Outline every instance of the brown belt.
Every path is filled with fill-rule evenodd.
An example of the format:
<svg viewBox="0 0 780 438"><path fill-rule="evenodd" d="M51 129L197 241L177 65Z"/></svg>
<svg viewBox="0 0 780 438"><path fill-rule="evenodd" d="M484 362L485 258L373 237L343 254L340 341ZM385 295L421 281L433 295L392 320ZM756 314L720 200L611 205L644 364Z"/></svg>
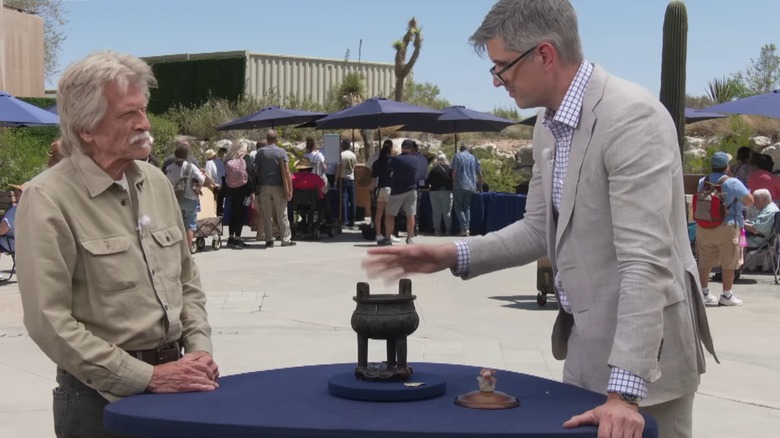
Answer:
<svg viewBox="0 0 780 438"><path fill-rule="evenodd" d="M130 355L142 361L152 365L158 365L179 360L182 356L182 351L181 344L177 341L162 346L154 349L133 351L125 351Z"/></svg>

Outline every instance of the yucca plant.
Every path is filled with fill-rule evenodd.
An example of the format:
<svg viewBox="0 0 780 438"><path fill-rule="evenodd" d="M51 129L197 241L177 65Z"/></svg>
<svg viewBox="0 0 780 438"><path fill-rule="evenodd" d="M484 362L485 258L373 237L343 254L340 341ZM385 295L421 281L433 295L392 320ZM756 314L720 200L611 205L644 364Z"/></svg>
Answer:
<svg viewBox="0 0 780 438"><path fill-rule="evenodd" d="M403 101L405 79L409 76L415 63L419 56L423 38L421 28L418 28L416 20L414 17L407 23L407 31L402 39L393 43L393 47L396 51L395 60L395 71L396 81L394 99L397 101ZM408 61L406 59L408 47L413 43L413 52Z"/></svg>
<svg viewBox="0 0 780 438"><path fill-rule="evenodd" d="M707 83L708 87L706 91L709 98L716 103L722 103L731 101L739 97L739 89L735 86L734 81L725 77L720 78L715 78Z"/></svg>

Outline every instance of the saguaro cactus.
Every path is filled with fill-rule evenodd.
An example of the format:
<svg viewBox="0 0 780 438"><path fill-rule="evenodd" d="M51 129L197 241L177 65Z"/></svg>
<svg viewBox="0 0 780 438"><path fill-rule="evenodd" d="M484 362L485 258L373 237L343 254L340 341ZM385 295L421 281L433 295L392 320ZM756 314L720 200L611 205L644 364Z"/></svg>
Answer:
<svg viewBox="0 0 780 438"><path fill-rule="evenodd" d="M663 42L660 99L671 115L677 128L678 143L682 155L684 147L686 80L686 67L688 23L686 6L682 0L671 0L666 9L663 30Z"/></svg>

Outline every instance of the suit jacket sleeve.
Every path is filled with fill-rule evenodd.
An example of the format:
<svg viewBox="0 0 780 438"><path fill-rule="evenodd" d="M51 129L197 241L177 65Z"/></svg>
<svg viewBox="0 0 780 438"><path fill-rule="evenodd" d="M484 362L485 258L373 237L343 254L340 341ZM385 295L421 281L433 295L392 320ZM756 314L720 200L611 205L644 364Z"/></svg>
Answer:
<svg viewBox="0 0 780 438"><path fill-rule="evenodd" d="M608 177L609 199L614 244L620 278L616 330L609 360L610 365L626 370L652 382L660 377L659 361L664 325L663 316L665 307L684 299L684 291L675 287L672 264L676 262L670 240L675 238L673 207L674 171L680 167L679 151L673 126L664 114L646 102L639 101L612 113L603 120L608 127L604 141L603 160Z"/></svg>

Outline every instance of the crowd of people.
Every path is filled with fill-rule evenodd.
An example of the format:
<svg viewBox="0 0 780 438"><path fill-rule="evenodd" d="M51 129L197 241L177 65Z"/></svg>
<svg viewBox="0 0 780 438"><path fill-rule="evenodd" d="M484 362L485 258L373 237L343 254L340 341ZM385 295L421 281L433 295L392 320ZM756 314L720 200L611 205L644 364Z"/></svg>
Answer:
<svg viewBox="0 0 780 438"><path fill-rule="evenodd" d="M709 305L730 306L740 306L744 302L734 294L733 289L736 274L741 268L749 251L761 248L774 233L775 214L778 210L777 204L780 200L780 176L773 173L774 163L770 156L753 152L747 147L743 147L738 150L734 160L725 152L716 152L711 159L711 172L699 181L697 192L703 191L706 182L717 185L722 195L726 213L721 223L714 227L703 226L697 222L695 233L696 250L698 257L699 275L705 303ZM720 266L720 273L716 275L722 283L722 291L720 295L711 292L709 286L712 268ZM769 268L771 263L763 262L758 266Z"/></svg>
<svg viewBox="0 0 780 438"><path fill-rule="evenodd" d="M434 196L437 232L450 232L449 207L452 202L460 224L468 225L470 198L482 188L479 164L464 144L451 163L438 155L430 168L413 140L404 140L398 156L384 143L371 169L377 187L375 225L379 247L371 249L362 265L370 277L395 278L446 270L465 280L547 257L551 264L559 307L551 335L553 356L564 361L563 382L603 394L600 404L563 422L562 429L596 424L599 437L640 437L645 425L639 406L656 419L659 437L693 437L693 404L708 351L717 361L704 303L713 301L707 288L708 265L718 262L724 267L724 291L718 302L738 303L725 277L738 263L738 235L743 227L761 235L772 195L773 177L736 168L729 178L729 156L716 152L707 181L721 183L731 212L721 228L699 234L700 262L698 267L690 250L677 133L669 113L654 95L584 59L575 10L568 0L498 0L469 40L475 49L490 57L493 86L504 88L519 108L542 108L534 132L534 165L524 218L494 233L432 245L412 245L418 190L427 183ZM61 161L26 184L16 213L15 234L19 285L27 334L56 365L53 410L57 437L110 437L102 418L108 401L144 392L161 393L219 390L219 375L199 272L190 252L193 201L201 188L211 185L229 210L228 244L240 249L245 215L254 198L263 220L257 233L269 248L274 245L274 225L279 227L281 246L292 246L286 209L296 185L323 193L327 186L343 187L346 206L339 216L348 227L355 222L354 157L347 141L342 141L339 170L328 169L313 140L291 175L288 154L277 146L277 133L271 129L252 152L244 141L205 154L207 162L200 166L185 141L158 167L153 164L151 128L146 112L150 91L157 83L148 64L134 56L104 50L68 65L58 83ZM394 218L405 211L408 245L393 245ZM741 209L755 203L760 210L745 223Z"/></svg>

